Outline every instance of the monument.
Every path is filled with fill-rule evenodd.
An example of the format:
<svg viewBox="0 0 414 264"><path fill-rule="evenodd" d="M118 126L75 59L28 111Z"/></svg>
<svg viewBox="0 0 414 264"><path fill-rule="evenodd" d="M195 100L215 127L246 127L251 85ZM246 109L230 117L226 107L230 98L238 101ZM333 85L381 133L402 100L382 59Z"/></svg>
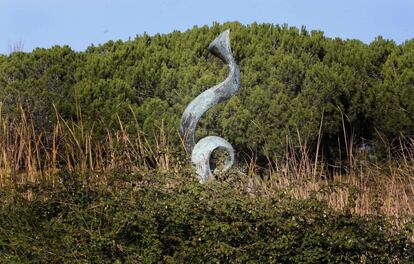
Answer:
<svg viewBox="0 0 414 264"><path fill-rule="evenodd" d="M231 168L234 163L234 149L228 141L220 137L214 136L208 136L201 139L196 143L195 132L199 120L204 113L217 104L222 102L228 99L236 93L240 87L240 70L233 57L230 45L230 30L226 30L219 35L216 39L212 41L208 48L211 53L219 58L225 63L229 65L230 71L227 78L223 82L208 89L196 97L187 107L182 115L180 127L180 133L183 139L187 152L191 154L191 160L195 167L199 179L202 183L210 179L214 179L214 175L210 167L210 160L212 152L217 149L221 149L227 152L228 156L224 164L223 173Z"/></svg>

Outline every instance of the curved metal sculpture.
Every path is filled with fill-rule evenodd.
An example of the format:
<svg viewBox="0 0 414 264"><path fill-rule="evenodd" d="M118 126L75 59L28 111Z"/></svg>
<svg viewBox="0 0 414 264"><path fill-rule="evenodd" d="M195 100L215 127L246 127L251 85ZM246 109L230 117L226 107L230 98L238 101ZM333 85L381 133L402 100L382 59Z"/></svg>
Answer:
<svg viewBox="0 0 414 264"><path fill-rule="evenodd" d="M214 136L208 136L201 139L196 145L195 131L199 120L205 112L215 105L226 100L235 94L238 90L240 86L240 71L234 59L231 51L229 33L231 31L227 30L222 33L210 44L208 48L210 52L221 59L225 63L229 65L230 69L229 75L222 83L210 88L199 95L188 105L183 114L181 120L180 132L183 139L185 147L188 153L191 153L191 159L196 168L197 173L201 182L204 182L214 177L210 167L210 157L212 152L217 149L224 149L229 155L224 165L223 171L230 169L234 162L234 152L233 148L229 142L222 138Z"/></svg>

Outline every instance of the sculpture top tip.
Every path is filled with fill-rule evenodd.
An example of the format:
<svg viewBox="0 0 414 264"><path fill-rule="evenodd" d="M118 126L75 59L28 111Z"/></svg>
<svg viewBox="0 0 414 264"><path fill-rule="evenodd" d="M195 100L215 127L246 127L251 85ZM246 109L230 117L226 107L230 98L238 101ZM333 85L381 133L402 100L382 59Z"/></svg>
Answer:
<svg viewBox="0 0 414 264"><path fill-rule="evenodd" d="M229 35L230 33L230 29L228 29L224 31L212 41L208 47L208 50L220 58L225 62L228 63L233 61L233 59L230 44L230 39Z"/></svg>

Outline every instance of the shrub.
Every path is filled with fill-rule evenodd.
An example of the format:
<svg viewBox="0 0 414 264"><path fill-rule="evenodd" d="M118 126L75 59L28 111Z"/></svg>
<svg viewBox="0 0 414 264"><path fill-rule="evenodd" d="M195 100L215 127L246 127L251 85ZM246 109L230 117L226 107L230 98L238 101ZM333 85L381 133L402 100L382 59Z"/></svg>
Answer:
<svg viewBox="0 0 414 264"><path fill-rule="evenodd" d="M414 245L410 240L411 232L391 232L388 222L380 217L362 218L332 211L324 204L313 199L303 200L294 199L281 192L273 197L253 196L233 187L232 183L212 182L200 186L189 173L184 172L181 176L157 173L139 174L113 174L109 184L105 187L87 187L78 175L67 175L61 188L33 185L17 191L2 190L1 197L4 202L0 214L0 257L4 263L21 263L36 262L60 263L64 262L125 263L181 262L204 263L228 262L235 263L265 263L269 262L282 263L412 263L414 259ZM34 199L29 201L21 197L30 190Z"/></svg>
<svg viewBox="0 0 414 264"><path fill-rule="evenodd" d="M296 145L300 134L302 142L307 141L312 153L319 134L319 122L324 114L321 141L327 155L338 157L339 147L346 143L343 128L359 143L361 139L379 141L378 132L391 142L402 134L409 136L413 134L412 106L413 102L411 94L414 44L411 40L399 45L379 37L368 45L356 40L331 39L324 36L322 32L277 25L255 23L245 26L236 22L200 27L195 27L185 32L176 31L169 34L149 36L145 34L128 41L111 41L98 46L92 46L83 52L74 52L67 46L36 50L31 53L16 52L0 58L0 101L4 103L3 110L13 113L16 105L22 103L38 117L38 126L45 127L45 121L55 123L53 102L65 118L77 118L76 103L80 104L88 126L100 126L102 131L114 125L117 114L133 123L128 104L138 113L138 109L145 110L139 124L149 128L147 117L159 124L165 116L152 114L167 109L171 125L167 132L177 134L180 116L188 103L204 90L224 80L228 71L227 67L208 52L207 46L223 29L230 28L234 55L241 69L241 89L234 100L218 106L207 112L200 122L200 136L207 134L225 135L240 153L253 149L262 154L280 155L286 148L286 136L290 135L290 143ZM77 92L79 100L75 101Z"/></svg>

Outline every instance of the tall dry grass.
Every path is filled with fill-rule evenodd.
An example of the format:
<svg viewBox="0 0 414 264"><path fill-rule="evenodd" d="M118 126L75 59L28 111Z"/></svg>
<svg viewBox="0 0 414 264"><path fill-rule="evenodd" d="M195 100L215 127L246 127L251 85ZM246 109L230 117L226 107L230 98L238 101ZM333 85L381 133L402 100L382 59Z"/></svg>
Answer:
<svg viewBox="0 0 414 264"><path fill-rule="evenodd" d="M172 169L170 145L161 125L159 135L155 136L154 144L144 137L136 120L135 134L129 134L119 120L119 130L113 131L107 129L105 136L95 134L94 128L86 129L82 121L76 122L64 120L56 110L56 123L49 132L35 127L33 118L20 107L20 117L13 119L1 114L1 106L0 109L0 186L38 182L57 183L58 179L57 174L62 171L73 172L99 177L104 181L106 174L114 170L126 168L136 170L160 169L166 171Z"/></svg>
<svg viewBox="0 0 414 264"><path fill-rule="evenodd" d="M272 196L281 190L292 196L303 199L315 197L319 200L324 201L332 208L339 211L345 211L358 215L383 215L390 216L397 228L401 227L408 221L413 221L414 211L414 146L413 141L410 147L411 151L397 158L391 158L385 162L372 162L365 153L359 155L349 154L346 170L343 166L339 166L327 175L327 171L324 167L325 162L321 159L317 164L304 149L299 155L293 152L287 153L287 159L281 162L274 161L269 163L268 168L259 168L253 161L249 166L248 181L244 184L259 193ZM257 177L257 171L266 169L267 173L264 177Z"/></svg>
<svg viewBox="0 0 414 264"><path fill-rule="evenodd" d="M121 170L144 171L155 170L174 173L179 173L191 166L187 160L183 159L184 149L180 149L181 155L177 155L177 147L172 145L162 126L160 127L159 134L150 139L148 135L144 135L136 121L133 129L129 129L119 120L119 129L115 131L107 130L105 136L95 134L93 127L87 130L81 121L75 122L63 119L56 110L56 121L53 129L47 131L36 128L32 117L20 107L20 118L12 119L0 113L0 186L16 185L35 182L46 182L50 184L59 184L60 179L58 176L61 171L77 172L81 175L86 175L101 184L105 184L111 172ZM254 155L244 164L240 165L241 169L236 169L223 179L236 182L238 187L254 195L266 195L271 196L277 192L283 191L298 198L316 197L335 209L359 215L381 214L393 217L397 227L403 225L407 216L414 216L414 139L404 140L400 157L390 156L386 162L370 162L366 155L355 152L351 138L346 146L347 158L347 169L333 169L333 175L326 175L325 162L319 154L319 139L316 155L310 155L306 142L300 142L300 151L292 151L292 147L286 150L286 157L280 161L268 156L268 165L264 168L259 166ZM81 115L77 120L82 120Z"/></svg>

